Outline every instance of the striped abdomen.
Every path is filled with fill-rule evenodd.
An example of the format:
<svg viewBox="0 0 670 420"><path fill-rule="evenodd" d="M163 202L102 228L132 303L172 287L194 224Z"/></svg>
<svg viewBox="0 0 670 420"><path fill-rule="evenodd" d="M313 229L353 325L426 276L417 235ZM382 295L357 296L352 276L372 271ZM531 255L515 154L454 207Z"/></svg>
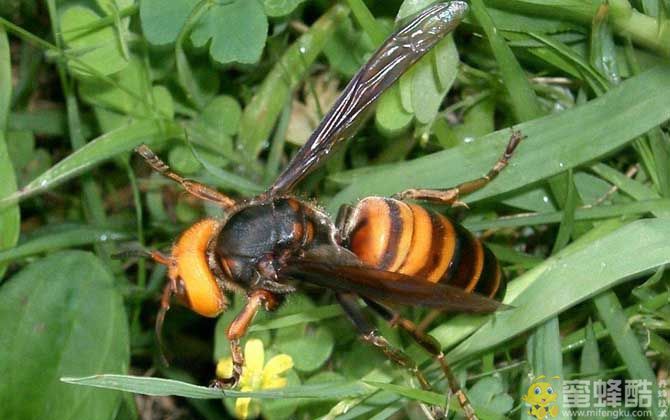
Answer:
<svg viewBox="0 0 670 420"><path fill-rule="evenodd" d="M446 217L417 205L388 198L368 197L359 202L350 214L345 234L349 249L367 264L381 269L424 278L431 282L448 284L487 296L501 299L504 293L505 283L498 261L484 245L468 231Z"/></svg>

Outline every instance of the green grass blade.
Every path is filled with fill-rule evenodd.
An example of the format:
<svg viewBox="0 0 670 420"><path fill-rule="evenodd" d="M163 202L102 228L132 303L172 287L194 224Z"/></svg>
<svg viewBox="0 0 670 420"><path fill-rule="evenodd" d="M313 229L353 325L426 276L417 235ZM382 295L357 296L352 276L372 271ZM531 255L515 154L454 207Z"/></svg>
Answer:
<svg viewBox="0 0 670 420"><path fill-rule="evenodd" d="M0 208L45 191L87 171L99 163L125 152L130 151L142 143L149 143L180 135L182 130L175 124L163 124L149 120L139 120L120 128L104 134L88 143L62 160L12 195L0 200Z"/></svg>
<svg viewBox="0 0 670 420"><path fill-rule="evenodd" d="M246 397L264 399L299 398L341 399L361 396L369 394L372 389L360 382L327 383L252 392L244 392L232 390L223 390L204 386L200 386L180 381L159 378L123 375L105 374L79 378L63 377L61 381L72 384L125 391L152 396L179 396L189 398L210 399L235 398Z"/></svg>
<svg viewBox="0 0 670 420"><path fill-rule="evenodd" d="M574 220L579 221L605 219L615 217L619 217L639 215L649 213L656 215L664 215L670 213L670 200L666 199L656 199L654 200L646 200L627 203L576 209L574 215ZM564 212L548 212L550 213L530 214L522 214L513 216L503 217L493 220L474 221L470 222L466 220L464 224L469 230L478 231L489 229L496 229L558 223L564 220Z"/></svg>
<svg viewBox="0 0 670 420"><path fill-rule="evenodd" d="M670 292L664 292L640 304L635 304L626 308L624 311L627 317L631 317L642 311L646 311L651 312L659 309L670 302ZM571 333L564 338L562 344L562 351L565 352L573 351L586 345L585 336L587 334L584 329L580 329ZM608 331L601 322L596 322L591 325L596 338L600 339L609 335Z"/></svg>
<svg viewBox="0 0 670 420"><path fill-rule="evenodd" d="M552 251L552 254L555 254L567 245L574 230L575 212L578 198L574 182L572 170L569 169L566 180L568 190L566 196L565 202L563 206L563 215Z"/></svg>
<svg viewBox="0 0 670 420"><path fill-rule="evenodd" d="M64 248L69 248L98 243L103 243L113 241L127 240L131 238L130 234L118 231L84 226L69 228L61 232L46 234L22 243L11 249L0 251L0 263L6 263L37 254Z"/></svg>
<svg viewBox="0 0 670 420"><path fill-rule="evenodd" d="M508 91L517 120L521 122L531 120L539 117L543 114L538 100L523 69L514 56L511 49L497 29L487 11L483 0L471 0L472 12L475 17L482 27L490 43L494 56L500 67L501 75L505 86Z"/></svg>
<svg viewBox="0 0 670 420"><path fill-rule="evenodd" d="M514 190L552 176L615 151L635 138L670 118L670 97L664 88L670 84L670 67L660 66L627 80L606 94L584 105L553 115L537 119L517 126L527 137L520 145L509 166L496 180L483 189L465 197L465 201L472 202ZM341 204L354 202L357 198L373 195L390 195L406 188L442 188L468 180L486 172L497 159L506 144L510 134L509 130L501 130L478 139L471 143L407 162L379 167L362 173L353 171L346 176L351 185L336 195L329 204L328 209L335 214Z"/></svg>
<svg viewBox="0 0 670 420"><path fill-rule="evenodd" d="M536 268L541 272L530 286L511 301L507 301L516 309L497 313L480 329L448 354L449 360L458 361L498 344L603 291L608 289L621 282L649 271L670 262L670 243L666 240L670 233L670 219L649 219L633 222L561 258L552 259ZM636 253L630 253L630 243L636 243Z"/></svg>
<svg viewBox="0 0 670 420"><path fill-rule="evenodd" d="M613 28L616 33L623 36L630 36L637 44L650 49L665 56L670 56L670 22L667 18L660 21L643 14L632 8L628 0L612 0L608 3L612 6L611 19ZM592 2L580 0L486 0L487 5L517 13L529 14L533 16L548 17L554 19L571 21L590 26L596 8L592 6Z"/></svg>
<svg viewBox="0 0 670 420"><path fill-rule="evenodd" d="M618 353L623 360L632 379L648 380L651 385L653 397L657 396L656 377L635 334L632 330L627 318L615 293L608 291L594 298L594 302L598 315L609 332ZM661 414L657 398L652 398L651 417L655 419L665 418Z"/></svg>
<svg viewBox="0 0 670 420"><path fill-rule="evenodd" d="M346 0L356 20L370 38L375 45L380 45L384 40L386 36L384 32L378 24L370 11L362 0Z"/></svg>
<svg viewBox="0 0 670 420"><path fill-rule="evenodd" d="M9 118L12 89L12 80L9 42L4 28L0 27L0 181L0 199L15 194L17 187L14 168L7 149L6 138L7 123ZM0 250L13 247L18 241L20 229L20 214L18 206L11 206L0 210ZM5 264L0 264L0 278L2 278L6 268Z"/></svg>
<svg viewBox="0 0 670 420"><path fill-rule="evenodd" d="M559 322L558 317L554 316L539 326L538 326L528 339L527 346L527 357L532 370L531 372L534 378L544 374L546 381L550 383L554 386L562 382L563 368L562 353L556 349L560 348L560 339ZM558 419L564 418L559 410ZM528 419L533 418L527 415L521 418ZM558 375L561 378L553 378ZM557 402L560 408L560 400Z"/></svg>
<svg viewBox="0 0 670 420"><path fill-rule="evenodd" d="M446 401L446 395L430 391L393 384L374 381L365 381L365 383L374 387L417 401L436 406L444 406ZM475 409L478 416L482 419L488 419L492 420L496 419L504 419L504 417L498 414L490 412L484 407L477 406ZM449 405L449 409L459 412L461 411L457 401L453 400Z"/></svg>
<svg viewBox="0 0 670 420"><path fill-rule="evenodd" d="M302 311L297 314L293 314L277 318L271 318L265 321L256 323L249 328L249 332L277 329L323 320L343 315L342 309L339 304L334 304L332 305L324 306Z"/></svg>

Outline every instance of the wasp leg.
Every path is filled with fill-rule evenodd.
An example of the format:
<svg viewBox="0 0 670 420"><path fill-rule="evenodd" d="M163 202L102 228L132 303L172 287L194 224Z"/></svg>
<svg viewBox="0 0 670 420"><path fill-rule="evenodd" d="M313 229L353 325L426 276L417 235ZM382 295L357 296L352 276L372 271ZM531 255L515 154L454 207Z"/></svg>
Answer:
<svg viewBox="0 0 670 420"><path fill-rule="evenodd" d="M451 391L456 397L463 410L464 414L468 420L479 420L465 392L460 386L447 362L444 354L438 341L430 335L425 333L417 328L413 322L406 319L396 312L374 301L364 298L369 307L378 313L394 327L399 327L407 332L414 340L437 360L440 365L447 380Z"/></svg>
<svg viewBox="0 0 670 420"><path fill-rule="evenodd" d="M236 202L231 198L205 185L192 180L186 179L175 173L146 145L142 145L134 150L144 158L151 168L166 177L178 183L189 193L203 200L211 201L220 205L225 208L229 208L235 205Z"/></svg>
<svg viewBox="0 0 670 420"><path fill-rule="evenodd" d="M459 198L482 188L498 176L498 175L507 165L520 141L524 138L520 131L512 131L511 137L503 154L487 174L480 178L463 183L455 187L446 189L408 189L394 195L393 197L401 200L410 199L419 200L454 206L463 206L468 207Z"/></svg>
<svg viewBox="0 0 670 420"><path fill-rule="evenodd" d="M414 360L401 350L390 344L369 321L364 315L356 300L357 296L351 293L338 293L336 296L345 313L359 332L362 340L378 348L393 362L405 368L413 374L424 390L432 390L432 388ZM444 415L440 407L435 407L433 413L435 417L440 418Z"/></svg>
<svg viewBox="0 0 670 420"><path fill-rule="evenodd" d="M230 343L231 353L233 364L233 369L232 376L228 378L215 379L210 382L210 387L222 388L235 387L241 378L244 362L244 356L240 344L240 340L246 335L247 331L259 309L262 307L269 311L276 309L279 301L271 292L260 289L253 291L249 294L245 305L229 326L227 332L227 337Z"/></svg>

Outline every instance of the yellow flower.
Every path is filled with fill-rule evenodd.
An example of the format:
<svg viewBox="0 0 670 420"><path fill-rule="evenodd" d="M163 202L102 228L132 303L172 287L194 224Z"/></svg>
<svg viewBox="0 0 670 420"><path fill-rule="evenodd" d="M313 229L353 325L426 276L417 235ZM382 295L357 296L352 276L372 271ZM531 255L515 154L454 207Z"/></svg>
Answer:
<svg viewBox="0 0 670 420"><path fill-rule="evenodd" d="M280 354L273 357L265 365L265 355L262 341L258 339L251 339L247 341L244 350L244 356L245 362L243 366L243 371L239 383L239 389L243 392L248 392L266 389L273 389L285 387L287 384L287 379L279 376L293 367L293 361L290 355L284 354ZM233 367L232 358L228 357L219 360L216 369L216 375L221 378L226 378L232 375ZM251 402L251 398L238 398L235 403L235 413L238 418L245 419L249 416L249 409Z"/></svg>

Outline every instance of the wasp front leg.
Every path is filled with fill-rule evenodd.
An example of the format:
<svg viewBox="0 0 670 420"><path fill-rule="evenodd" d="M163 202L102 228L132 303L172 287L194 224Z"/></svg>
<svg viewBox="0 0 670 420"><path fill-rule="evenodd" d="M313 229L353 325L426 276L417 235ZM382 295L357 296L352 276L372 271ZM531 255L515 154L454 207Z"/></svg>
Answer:
<svg viewBox="0 0 670 420"><path fill-rule="evenodd" d="M401 200L411 199L431 202L441 204L445 204L453 206L468 206L460 200L461 196L469 194L482 188L498 176L498 175L508 164L516 148L523 138L524 138L520 131L512 131L510 139L503 154L491 169L483 177L460 184L455 187L446 189L408 189L394 195L394 198Z"/></svg>
<svg viewBox="0 0 670 420"><path fill-rule="evenodd" d="M265 290L255 290L248 294L248 300L243 308L229 326L227 332L227 337L230 343L231 355L233 364L232 375L228 378L214 379L210 384L211 387L222 388L231 388L237 386L243 371L244 357L240 343L241 339L245 336L256 314L261 307L269 311L275 310L279 302L276 296L270 292Z"/></svg>

